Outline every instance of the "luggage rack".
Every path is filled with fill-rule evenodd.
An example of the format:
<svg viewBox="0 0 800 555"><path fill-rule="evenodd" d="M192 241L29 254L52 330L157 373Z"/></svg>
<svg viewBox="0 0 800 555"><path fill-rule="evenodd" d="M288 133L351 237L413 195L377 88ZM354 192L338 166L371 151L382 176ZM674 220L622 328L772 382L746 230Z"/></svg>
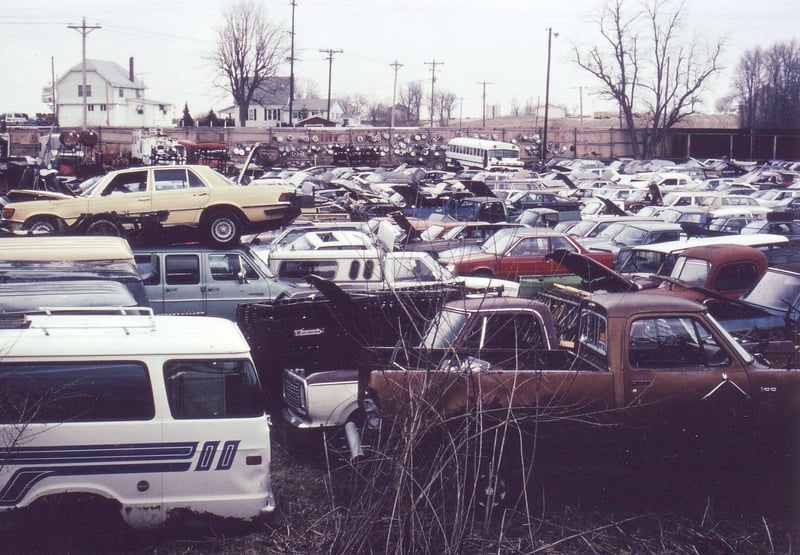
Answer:
<svg viewBox="0 0 800 555"><path fill-rule="evenodd" d="M155 322L153 309L149 307L123 307L40 307L32 311L13 313L0 314L0 329L25 329L32 328L44 330L45 335L49 335L49 329L108 328L121 328L129 335L129 329L155 329ZM139 316L145 318L132 322L125 322L116 318L106 321L102 319L49 319L58 316Z"/></svg>

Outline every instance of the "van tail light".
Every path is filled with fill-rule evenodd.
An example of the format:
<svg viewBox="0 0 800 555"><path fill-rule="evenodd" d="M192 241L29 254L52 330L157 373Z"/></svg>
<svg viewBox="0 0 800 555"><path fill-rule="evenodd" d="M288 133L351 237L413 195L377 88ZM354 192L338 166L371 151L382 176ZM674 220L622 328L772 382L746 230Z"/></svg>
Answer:
<svg viewBox="0 0 800 555"><path fill-rule="evenodd" d="M4 219L11 219L13 216L15 212L14 208L13 208L8 207L4 208L2 213Z"/></svg>
<svg viewBox="0 0 800 555"><path fill-rule="evenodd" d="M281 202L291 202L294 193L284 192L280 194L278 201Z"/></svg>
<svg viewBox="0 0 800 555"><path fill-rule="evenodd" d="M262 461L262 457L260 456L253 455L251 456L247 456L245 459L245 463L246 465L255 466L261 465Z"/></svg>

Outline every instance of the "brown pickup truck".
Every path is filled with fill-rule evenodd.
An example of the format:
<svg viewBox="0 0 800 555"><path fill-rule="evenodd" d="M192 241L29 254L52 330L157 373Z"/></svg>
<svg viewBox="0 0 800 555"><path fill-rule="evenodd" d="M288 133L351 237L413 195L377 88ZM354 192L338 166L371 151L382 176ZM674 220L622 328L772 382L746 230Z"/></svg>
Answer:
<svg viewBox="0 0 800 555"><path fill-rule="evenodd" d="M410 407L429 405L449 419L479 411L509 423L511 416L535 430L539 437L577 438L579 433L606 434L609 440L634 437L638 448L710 450L737 445L780 455L798 448L797 434L800 429L800 370L768 368L743 349L708 313L703 304L672 296L642 292L586 295L580 302L579 323L572 351L556 350L557 357L520 355L495 362L478 351L468 358L459 354L434 366L403 364L371 372L363 406L372 425L407 415ZM431 324L447 327L447 318L439 318ZM482 328L481 335L491 336L491 328Z"/></svg>

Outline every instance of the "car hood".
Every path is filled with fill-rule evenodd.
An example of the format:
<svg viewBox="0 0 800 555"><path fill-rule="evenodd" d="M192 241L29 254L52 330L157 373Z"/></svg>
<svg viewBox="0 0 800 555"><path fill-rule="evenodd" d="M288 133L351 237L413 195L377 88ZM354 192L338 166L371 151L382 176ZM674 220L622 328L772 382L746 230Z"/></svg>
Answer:
<svg viewBox="0 0 800 555"><path fill-rule="evenodd" d="M577 275L587 282L590 291L604 290L610 292L626 292L637 291L641 288L635 281L627 278L584 254L576 253L563 249L556 249L545 257L565 267L571 272Z"/></svg>
<svg viewBox="0 0 800 555"><path fill-rule="evenodd" d="M75 199L75 196L57 192L47 191L21 190L12 190L7 193L7 196L11 202L24 202L38 200L64 200Z"/></svg>

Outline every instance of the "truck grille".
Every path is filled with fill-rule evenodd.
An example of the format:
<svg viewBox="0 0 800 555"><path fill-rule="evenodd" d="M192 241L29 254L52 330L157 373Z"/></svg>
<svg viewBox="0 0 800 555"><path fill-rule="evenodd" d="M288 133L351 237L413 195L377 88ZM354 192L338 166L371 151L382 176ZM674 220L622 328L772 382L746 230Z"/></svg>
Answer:
<svg viewBox="0 0 800 555"><path fill-rule="evenodd" d="M305 412L306 408L305 405L304 384L303 379L289 372L284 374L284 382L283 393L284 401L288 407L297 411Z"/></svg>

